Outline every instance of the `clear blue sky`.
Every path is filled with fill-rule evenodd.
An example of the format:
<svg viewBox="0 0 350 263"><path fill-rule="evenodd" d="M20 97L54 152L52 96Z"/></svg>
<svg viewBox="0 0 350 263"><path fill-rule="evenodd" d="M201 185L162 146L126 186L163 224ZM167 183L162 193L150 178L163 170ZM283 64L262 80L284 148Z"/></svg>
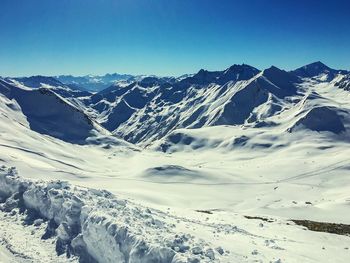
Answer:
<svg viewBox="0 0 350 263"><path fill-rule="evenodd" d="M315 61L320 60L332 67L350 69L350 1L345 0L201 0L0 0L0 76L20 76L38 74L46 75L67 74L79 75L92 73L101 74L114 72L140 74L176 75L195 72L201 68L212 70L225 68L235 63L247 63L262 69L274 65L286 69L291 69Z"/></svg>

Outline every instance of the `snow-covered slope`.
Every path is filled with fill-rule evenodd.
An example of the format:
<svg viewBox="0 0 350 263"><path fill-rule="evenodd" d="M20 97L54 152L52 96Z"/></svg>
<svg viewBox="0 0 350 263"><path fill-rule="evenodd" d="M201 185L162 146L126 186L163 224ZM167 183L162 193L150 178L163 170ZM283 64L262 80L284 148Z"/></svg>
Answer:
<svg viewBox="0 0 350 263"><path fill-rule="evenodd" d="M339 76L335 83L335 87L336 86L340 88L345 90L350 91L350 73L347 74Z"/></svg>
<svg viewBox="0 0 350 263"><path fill-rule="evenodd" d="M93 120L79 108L68 101L59 95L53 89L44 87L40 84L39 88L32 88L10 81L0 79L0 93L2 102L1 106L4 112L2 117L10 118L10 116L16 116L12 118L22 118L21 115L25 115L25 120L22 119L21 124L33 131L43 134L49 135L67 142L82 144L90 137L103 136L110 135L110 133Z"/></svg>
<svg viewBox="0 0 350 263"><path fill-rule="evenodd" d="M260 71L247 65L235 65L223 71L200 71L196 74L175 78L141 77L133 82L117 83L102 91L83 97L75 97L75 104L67 97L58 94L55 89L32 83L0 79L0 165L15 166L22 177L18 177L13 169L1 168L0 189L3 201L0 207L0 255L21 262L92 262L327 262L347 262L349 251L349 237L345 235L350 223L349 209L350 97L347 72L329 69L316 62L295 71L289 72L273 67ZM294 224L300 220L311 229L322 231L318 233ZM112 132L131 142L137 142L137 146L112 136ZM334 227L342 235L330 234ZM50 237L46 240L40 238L49 231ZM80 140L65 139L69 135ZM33 244L28 249L26 242ZM45 83L51 87L58 85Z"/></svg>
<svg viewBox="0 0 350 263"><path fill-rule="evenodd" d="M64 84L58 80L52 77L38 76L34 76L30 77L24 77L20 78L6 79L6 80L15 84L20 84L27 87L34 88L45 88L53 90L54 92L63 97L68 98L75 98L91 96L92 94L91 92L85 91L75 87Z"/></svg>
<svg viewBox="0 0 350 263"><path fill-rule="evenodd" d="M336 70L329 67L322 63L322 62L318 61L304 66L293 71L291 72L298 76L304 78L318 78L319 80L326 81L330 81L334 79L334 77L338 74L345 74L349 72L345 70Z"/></svg>
<svg viewBox="0 0 350 263"><path fill-rule="evenodd" d="M136 143L142 142L145 144L149 143L164 136L174 129L183 127L196 128L206 125L213 125L219 123L221 119L225 118L226 111L223 109L224 105L229 104L232 97L250 83L254 81L254 76L260 71L247 65L235 65L224 71L212 72L201 70L195 75L170 82L163 79L145 79L133 83L128 86L115 86L96 94L92 97L90 107L94 108L97 112L98 120L101 124L114 133L131 142ZM227 120L233 124L241 122L241 119L247 118L247 116L237 116L237 120ZM250 91L255 88L247 87ZM249 94L245 97L249 98Z"/></svg>
<svg viewBox="0 0 350 263"><path fill-rule="evenodd" d="M115 85L92 96L90 101L86 100L88 107L92 108L98 122L107 129L130 142L145 145L149 145L177 129L188 128L197 128L220 125L253 125L257 127L277 124L272 122L268 123L267 118L278 115L291 108L297 109L298 102L308 95L308 88L304 84L311 81L344 87L346 86L346 70L333 70L320 62L316 62L290 72L285 71L273 66L260 72L256 69L247 65L235 65L223 71L212 71L201 70L196 74L188 77L170 81L154 78L148 81L139 81L126 85ZM309 109L314 117L316 110ZM313 105L318 108L325 105ZM299 118L295 114L292 118ZM320 115L322 111L315 114Z"/></svg>
<svg viewBox="0 0 350 263"><path fill-rule="evenodd" d="M262 219L217 211L217 215L210 211L184 212L177 210L173 211L169 209L165 211L149 208L114 195L107 191L74 186L62 181L33 181L22 179L13 168L0 167L0 197L3 202L0 206L0 231L7 230L2 235L4 245L12 251L5 259L14 254L19 262L65 262L100 262L104 263L127 262L157 263L236 262L282 262L286 260L292 262L308 261L313 262L321 262L326 257L337 262L342 262L348 254L348 237L305 231L291 222L280 219ZM31 242L28 248L23 242Z"/></svg>

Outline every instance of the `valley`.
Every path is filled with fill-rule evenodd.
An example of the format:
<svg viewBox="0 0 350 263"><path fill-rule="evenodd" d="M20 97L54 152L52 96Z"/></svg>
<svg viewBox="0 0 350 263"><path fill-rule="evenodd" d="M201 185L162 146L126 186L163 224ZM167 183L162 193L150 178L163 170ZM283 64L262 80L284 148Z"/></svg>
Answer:
<svg viewBox="0 0 350 263"><path fill-rule="evenodd" d="M87 213L86 218L106 217L108 222L114 222L117 228L125 226L130 218L135 218L135 225L129 224L133 237L142 240L151 262L299 262L307 257L309 262L319 262L325 257L344 263L350 255L348 247L349 236L309 231L290 220L308 220L349 225L350 177L350 94L348 88L349 71L331 69L319 61L292 71L286 71L273 66L262 71L245 64L232 66L222 71L203 71L178 78L172 77L140 76L116 81L106 89L91 91L64 83L53 77L0 78L0 163L3 167L0 179L0 195L3 200L0 217L16 217L19 226L26 216L18 211L34 209L45 222L39 230L45 232L45 225L53 219L59 227L67 220L55 216L76 211L69 200L79 199L85 206L97 209ZM100 245L114 247L107 253L102 253L93 237L102 235L99 228L93 228L95 221L84 218L78 232L85 243L84 250L89 256L82 262L113 262L113 257L122 257L125 262L141 262L131 248L142 250L139 243L130 240L123 249L114 248L115 239ZM68 201L67 211L52 206L52 202L39 199L50 194L51 182L67 182L67 189L61 185L52 187L63 193L64 202ZM7 233L20 255L27 253L10 229L9 221L4 219L0 229L0 233ZM34 195L27 199L23 208L18 201L8 212L5 208L21 193L22 186ZM68 233L63 248L64 254L71 254L70 247L77 234ZM183 245L169 245L164 239L183 235L187 236ZM128 208L114 211L114 200L128 203ZM27 261L17 255L18 262L38 262L34 255L29 255ZM47 245L48 254L54 255L57 248ZM11 177L9 167L14 167L19 176ZM31 200L43 203L43 207L32 207ZM63 237L59 233L51 241L59 243ZM167 253L154 252L153 247L166 249ZM87 231L84 239L84 223L92 225ZM28 229L38 229L31 225L22 230L30 236ZM147 226L150 215L157 223ZM271 223L258 218L273 218ZM52 209L52 214L42 212L46 209ZM132 255L135 261L124 260ZM99 191L111 193L100 196ZM41 243L39 235L35 242Z"/></svg>

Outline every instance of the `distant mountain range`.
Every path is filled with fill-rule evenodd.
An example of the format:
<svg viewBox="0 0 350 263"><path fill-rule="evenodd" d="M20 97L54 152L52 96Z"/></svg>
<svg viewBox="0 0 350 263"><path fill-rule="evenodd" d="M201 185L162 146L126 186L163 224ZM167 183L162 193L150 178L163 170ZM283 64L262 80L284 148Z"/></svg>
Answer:
<svg viewBox="0 0 350 263"><path fill-rule="evenodd" d="M38 76L0 79L0 235L0 262L178 262L226 263L231 262L280 262L290 258L295 262L321 262L323 258L332 262L346 262L348 251L347 225L350 221L349 210L350 98L350 71L332 69L319 61L287 72L274 66L262 70L244 64L217 71L200 70L196 73L177 77L135 76L113 74L100 77L95 76L75 77L68 76L52 77Z"/></svg>
<svg viewBox="0 0 350 263"><path fill-rule="evenodd" d="M63 75L55 76L56 79L63 83L71 86L75 86L79 88L83 88L87 90L88 91L99 91L108 87L118 81L126 81L130 80L131 81L134 77L133 75L125 74L119 74L116 73L112 74L106 74L102 76L94 75L77 76L67 75Z"/></svg>
<svg viewBox="0 0 350 263"><path fill-rule="evenodd" d="M2 87L0 91L10 98L18 102L31 123L32 128L60 138L59 128L52 124L51 117L57 120L70 118L69 113L61 117L60 113L66 111L50 104L49 99L58 95L55 101L72 106L88 119L91 127L84 126L86 131L94 129L107 131L132 143L149 145L156 141L171 135L175 129L208 127L222 125L243 125L249 127L286 127L285 131L294 132L301 125L312 130L340 133L346 130L343 121L344 109L337 108L312 87L319 84L349 91L350 83L350 73L345 70L333 70L319 61L288 72L273 66L261 71L249 65L234 65L222 71L209 71L202 69L195 74L179 77L133 76L129 75L109 74L102 76L88 76L80 77L66 76L50 77L36 76L24 78L11 78L1 79ZM48 116L41 116L45 108L50 108ZM287 124L276 116L290 119ZM85 135L75 139L85 139ZM96 93L90 91L102 89ZM328 117L329 124L324 124ZM50 132L50 127L55 130Z"/></svg>

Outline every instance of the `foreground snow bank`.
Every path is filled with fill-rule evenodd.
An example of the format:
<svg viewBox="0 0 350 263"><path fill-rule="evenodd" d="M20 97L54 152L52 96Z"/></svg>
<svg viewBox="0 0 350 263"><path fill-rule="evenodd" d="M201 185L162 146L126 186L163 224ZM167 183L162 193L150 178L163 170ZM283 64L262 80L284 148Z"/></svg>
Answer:
<svg viewBox="0 0 350 263"><path fill-rule="evenodd" d="M42 238L46 239L54 236L56 240L56 250L58 254L78 255L82 262L127 262L131 263L140 262L178 263L183 262L203 262L218 261L222 251L216 251L202 240L197 240L192 235L174 232L174 219L164 213L137 205L125 200L119 199L106 191L89 189L73 186L65 182L59 181L48 182L27 180L18 176L14 168L7 169L4 165L0 170L0 198L2 202L0 209L7 212L19 208L20 212L26 213L26 224L34 224L43 219L49 221L46 231Z"/></svg>

